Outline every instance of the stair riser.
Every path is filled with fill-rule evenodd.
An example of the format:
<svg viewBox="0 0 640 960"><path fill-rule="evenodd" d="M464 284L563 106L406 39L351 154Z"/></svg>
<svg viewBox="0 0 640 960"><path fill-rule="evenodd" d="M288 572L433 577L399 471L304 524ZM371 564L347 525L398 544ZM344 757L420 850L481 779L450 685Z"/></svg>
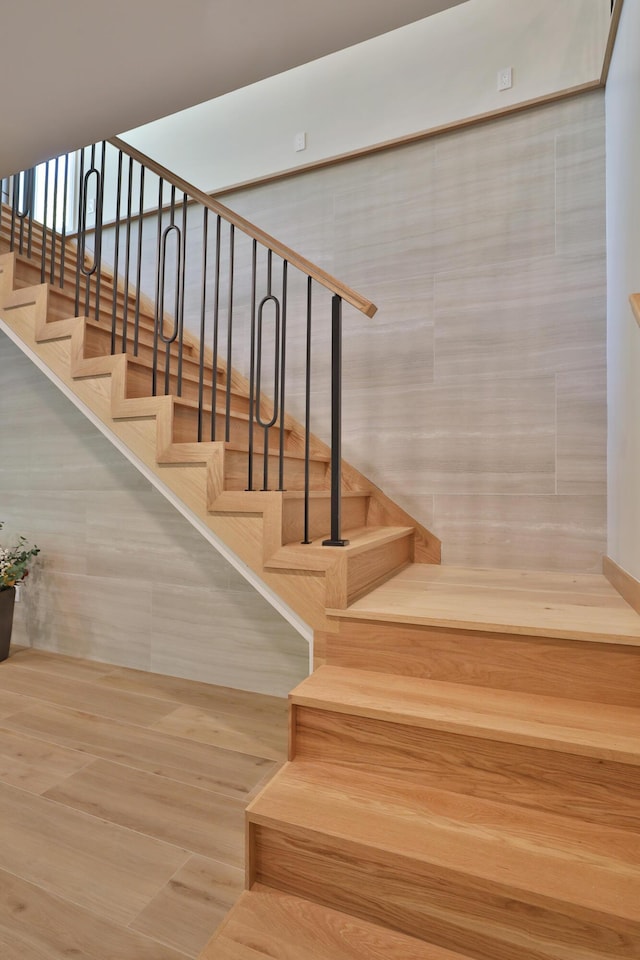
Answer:
<svg viewBox="0 0 640 960"><path fill-rule="evenodd" d="M300 499L284 501L283 508L283 522L282 543L302 542L304 535L304 501ZM329 499L315 500L311 499L309 507L309 539L315 539L329 533L331 526L331 503ZM342 501L341 516L343 529L358 528L366 526L367 509L369 497L364 495L360 497L344 497Z"/></svg>
<svg viewBox="0 0 640 960"><path fill-rule="evenodd" d="M412 562L414 555L414 538L412 532L406 536L367 551L351 558L348 567L347 600L347 606L358 598L386 580Z"/></svg>
<svg viewBox="0 0 640 960"><path fill-rule="evenodd" d="M111 322L100 329L93 325L88 325L85 332L85 357L108 356L111 352ZM138 351L136 358L148 367L148 382L151 383L151 370L154 356L153 335L145 331L141 331L138 343ZM183 382L187 380L197 384L199 376L199 362L183 351ZM173 343L170 350L171 364L171 370L177 370L178 356L179 350L178 345ZM157 366L163 374L166 355L166 346L158 350ZM130 328L128 336L127 354L133 357L133 332ZM122 336L117 331L115 340L117 353L121 351L122 343ZM211 380L211 370L205 367L205 378L210 384ZM224 383L224 375L220 370L218 376L219 383Z"/></svg>
<svg viewBox="0 0 640 960"><path fill-rule="evenodd" d="M242 451L226 450L224 464L224 490L246 490L248 477L248 454ZM284 487L288 490L303 490L305 482L304 461L297 458L288 459L285 452L284 465ZM322 461L311 461L309 465L310 469L310 484L312 490L327 490L329 485L329 477L328 464ZM255 454L253 460L253 489L261 489L263 485L263 468L264 460L262 456ZM276 490L278 486L279 457L269 456L268 489Z"/></svg>
<svg viewBox="0 0 640 960"><path fill-rule="evenodd" d="M294 705L292 709L292 752L295 759L340 763L361 772L377 768L397 779L422 785L499 802L508 796L510 803L640 833L640 767L586 756L472 736Z"/></svg>
<svg viewBox="0 0 640 960"><path fill-rule="evenodd" d="M127 372L127 398L138 398L152 395L153 389L152 370L148 367L138 366L130 361ZM200 395L198 380L193 377L189 370L183 370L180 396L198 403ZM230 399L230 407L231 415L238 414L247 416L249 409L249 399L232 392ZM218 411L226 409L226 387L219 383L216 389L216 399ZM212 398L212 388L209 371L205 376L203 395L205 404L210 406ZM159 367L156 390L164 395L165 382L164 373L164 362ZM176 373L170 373L170 393L177 396L177 377ZM170 369L176 370L177 360L172 360ZM223 379L221 373L218 378Z"/></svg>
<svg viewBox="0 0 640 960"><path fill-rule="evenodd" d="M482 960L554 960L587 956L592 960L617 960L634 957L640 949L640 926L617 918L591 914L587 920L581 908L539 901L518 891L404 857L390 856L357 843L332 838L298 828L284 829L251 823L249 836L251 880L306 898Z"/></svg>
<svg viewBox="0 0 640 960"><path fill-rule="evenodd" d="M198 412L195 408L183 407L177 404L174 411L173 438L174 442L196 442L200 439L211 440L211 413L204 411L201 418L202 428L201 438L198 435ZM216 417L216 440L247 444L249 439L249 423L245 420L235 418L232 413L229 420L229 436L226 435L226 418L224 414L218 413ZM269 449L275 455L279 453L280 439L280 431L276 426L269 430L268 439ZM253 436L254 449L260 452L264 450L265 431L254 427ZM284 431L284 441L286 449L288 431Z"/></svg>
<svg viewBox="0 0 640 960"><path fill-rule="evenodd" d="M574 699L637 707L640 702L640 648L613 644L473 631L469 631L359 620L340 620L338 633L317 634L317 648L325 650L326 663L386 673L425 678Z"/></svg>

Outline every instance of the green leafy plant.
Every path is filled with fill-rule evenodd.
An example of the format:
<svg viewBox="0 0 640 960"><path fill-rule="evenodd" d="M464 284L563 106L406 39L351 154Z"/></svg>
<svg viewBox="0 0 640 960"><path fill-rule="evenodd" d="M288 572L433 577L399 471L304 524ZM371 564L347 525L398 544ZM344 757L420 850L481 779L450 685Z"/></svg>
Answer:
<svg viewBox="0 0 640 960"><path fill-rule="evenodd" d="M29 546L25 537L19 537L16 543L10 547L0 547L0 591L8 590L18 581L24 580L28 575L30 562L40 551L36 545ZM0 530L4 523L0 521Z"/></svg>

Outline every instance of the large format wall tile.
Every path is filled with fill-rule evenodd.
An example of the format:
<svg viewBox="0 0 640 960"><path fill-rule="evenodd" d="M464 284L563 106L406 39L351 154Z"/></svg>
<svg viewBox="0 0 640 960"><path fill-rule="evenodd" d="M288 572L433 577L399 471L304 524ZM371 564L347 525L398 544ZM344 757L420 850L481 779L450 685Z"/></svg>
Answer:
<svg viewBox="0 0 640 960"><path fill-rule="evenodd" d="M600 573L606 522L606 498L602 496L443 496L435 497L435 520L443 539L443 562L455 565L500 566L550 570L570 570Z"/></svg>
<svg viewBox="0 0 640 960"><path fill-rule="evenodd" d="M344 324L344 455L444 540L445 558L464 556L464 562L540 566L548 559L553 569L592 569L604 547L604 503L602 477L605 436L603 383L591 381L589 373L602 368L605 354L604 162L604 99L599 91L410 145L226 196L225 203L298 248L374 301L380 309L371 321L348 309ZM316 433L328 437L329 327L315 329L313 425ZM305 338L293 310L289 333L293 357L287 389L291 410L300 417L304 392L298 348ZM552 522L536 521L535 551L529 550L526 514L530 496L559 511ZM575 535L569 536L560 519L565 508ZM502 510L504 519L496 541L495 515ZM467 512L468 496L476 494L473 517Z"/></svg>
<svg viewBox="0 0 640 960"><path fill-rule="evenodd" d="M16 607L13 640L60 652L147 670L170 671L187 678L205 679L224 685L284 695L308 672L308 645L162 497L5 336L0 336L0 382L9 386L16 415L0 425L0 519L8 523L2 536L23 533L40 546L42 553L24 591L24 601ZM192 623L190 584L197 585L198 595L210 619L207 643L202 643ZM174 625L173 660L166 657L170 628L155 629L164 618ZM164 596L172 597L167 619Z"/></svg>

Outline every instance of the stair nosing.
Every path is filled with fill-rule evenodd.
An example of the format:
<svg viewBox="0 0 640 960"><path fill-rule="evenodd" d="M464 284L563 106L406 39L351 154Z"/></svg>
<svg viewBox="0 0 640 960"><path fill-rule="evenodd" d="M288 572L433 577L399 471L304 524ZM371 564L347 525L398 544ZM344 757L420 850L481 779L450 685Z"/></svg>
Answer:
<svg viewBox="0 0 640 960"><path fill-rule="evenodd" d="M515 744L534 748L640 766L640 709L575 700L564 700L560 697L483 687L445 681L385 674L353 668L322 665L289 694L290 704L402 725ZM427 716L428 704L424 714L406 712L408 708L405 699L405 713L399 713L397 706L386 707L363 702L366 698L355 696L350 700L313 693L313 688L323 682L327 676L344 678L356 677L361 684L380 685L388 697L393 686L440 696L439 702L431 707L432 713ZM565 702L569 713L582 713L583 717L594 717L593 729L564 727L560 718L546 724L517 715L518 704L540 706L540 714ZM625 720L635 720L639 728L626 736L627 745L616 746L615 739L623 737L620 733L603 736L601 728L603 719L620 730ZM504 711L482 715L482 709L474 706L467 708L456 702L456 695L493 704L504 704ZM468 717L437 716L445 712L464 714L466 710ZM516 723L531 727L529 731L513 729ZM448 694L453 703L442 705ZM598 735L602 742L608 738L613 742L597 743Z"/></svg>
<svg viewBox="0 0 640 960"><path fill-rule="evenodd" d="M291 834L330 838L341 845L376 852L382 860L413 861L461 878L466 876L499 889L507 889L532 902L567 905L632 922L640 921L640 837L618 828L598 827L556 814L520 809L505 802L490 801L411 784L407 785L421 798L421 806L385 800L392 780L377 773L366 774L340 770L339 766L298 760L285 764L265 788L247 807L247 822ZM433 811L427 828L425 798L457 808L476 809L473 816L444 817ZM306 777L315 802L304 801L296 794L296 784L301 782L300 772L321 768L325 780ZM269 810L269 791L286 792L288 815ZM356 798L356 779L370 781L375 800ZM411 842L401 842L395 834L411 820ZM576 872L583 891L570 890L569 867ZM380 807L388 801L387 830L380 829ZM334 807L330 817L318 815L324 790L324 803ZM592 844L590 852L584 839L576 839L579 830L588 835ZM514 818L521 823L509 830L504 823ZM616 852L602 852L604 838ZM341 788L345 795L327 798L327 791L335 793ZM488 812L494 821L488 826L481 821ZM629 892L629 878L636 881L637 890ZM297 802L300 809L297 818L290 813ZM345 814L346 794L353 809ZM638 857L632 862L630 852L635 845ZM534 844L532 823L539 829ZM523 831L522 824L526 818L527 830Z"/></svg>

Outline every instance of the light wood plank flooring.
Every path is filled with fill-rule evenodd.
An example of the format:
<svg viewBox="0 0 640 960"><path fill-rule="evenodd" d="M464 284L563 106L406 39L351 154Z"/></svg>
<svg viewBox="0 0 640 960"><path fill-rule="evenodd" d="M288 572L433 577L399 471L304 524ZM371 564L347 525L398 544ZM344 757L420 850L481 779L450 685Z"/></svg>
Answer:
<svg viewBox="0 0 640 960"><path fill-rule="evenodd" d="M60 960L73 956L89 960L168 960L197 956L243 889L244 807L287 755L286 700L26 649L16 649L0 667L0 957L4 960Z"/></svg>

